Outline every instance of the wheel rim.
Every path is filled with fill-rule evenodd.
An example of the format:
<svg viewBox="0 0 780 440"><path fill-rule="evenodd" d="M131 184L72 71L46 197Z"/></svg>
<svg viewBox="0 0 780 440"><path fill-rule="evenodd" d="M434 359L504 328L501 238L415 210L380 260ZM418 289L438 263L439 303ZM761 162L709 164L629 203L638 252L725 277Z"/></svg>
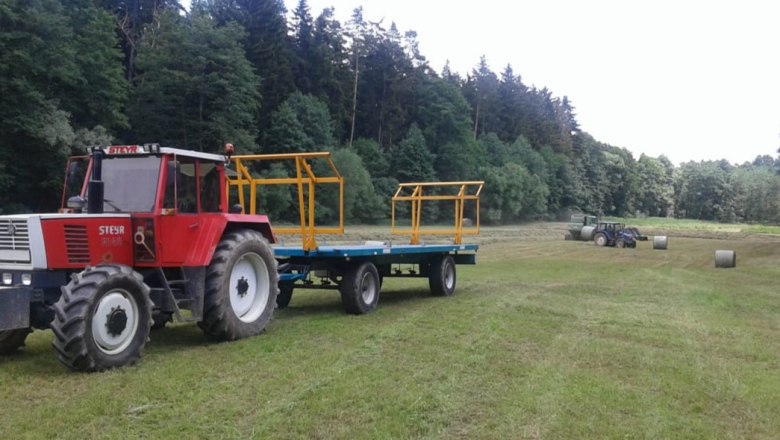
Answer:
<svg viewBox="0 0 780 440"><path fill-rule="evenodd" d="M110 291L100 299L92 319L92 335L97 347L106 354L112 355L123 352L132 342L137 332L139 324L139 307L134 297L127 291L123 289L115 289Z"/></svg>
<svg viewBox="0 0 780 440"><path fill-rule="evenodd" d="M361 296L365 304L370 304L374 301L376 294L377 286L377 282L375 278L369 273L365 273L362 278L360 285L361 292Z"/></svg>
<svg viewBox="0 0 780 440"><path fill-rule="evenodd" d="M247 323L256 321L265 309L270 293L270 281L267 266L263 259L256 253L246 253L234 265L231 272L228 286L231 306L236 316L242 321Z"/></svg>
<svg viewBox="0 0 780 440"><path fill-rule="evenodd" d="M454 266L451 264L446 264L444 271L444 282L446 289L450 290L454 287L455 281L455 275Z"/></svg>

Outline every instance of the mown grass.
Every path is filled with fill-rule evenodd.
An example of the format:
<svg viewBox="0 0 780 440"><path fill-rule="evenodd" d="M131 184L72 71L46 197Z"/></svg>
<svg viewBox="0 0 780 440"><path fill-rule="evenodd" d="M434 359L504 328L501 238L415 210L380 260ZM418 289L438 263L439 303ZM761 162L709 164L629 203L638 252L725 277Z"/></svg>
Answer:
<svg viewBox="0 0 780 440"><path fill-rule="evenodd" d="M477 266L458 266L458 288L454 298L430 298L425 280L386 279L377 312L363 316L344 315L335 292L296 291L289 309L278 311L266 335L223 345L208 342L194 325L178 324L154 334L142 360L132 367L100 374L73 374L57 363L50 347L51 333L35 332L22 352L0 360L0 438L384 438L552 438L681 438L770 439L780 433L780 292L780 240L752 235L724 240L670 236L668 251L653 251L651 243L642 242L637 249L599 249L590 243L563 241L563 225L483 228ZM734 249L738 256L736 269L714 269L714 250ZM373 228L357 231L371 236Z"/></svg>

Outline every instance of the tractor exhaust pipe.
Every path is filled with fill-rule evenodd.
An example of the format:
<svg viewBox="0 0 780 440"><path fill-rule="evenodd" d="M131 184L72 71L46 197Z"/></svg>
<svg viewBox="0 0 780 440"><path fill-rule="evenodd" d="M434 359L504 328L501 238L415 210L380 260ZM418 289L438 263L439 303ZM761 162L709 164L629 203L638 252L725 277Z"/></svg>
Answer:
<svg viewBox="0 0 780 440"><path fill-rule="evenodd" d="M104 183L102 180L102 167L103 151L95 146L92 150L92 170L89 182L88 183L88 194L87 209L89 214L98 213L103 213L104 197Z"/></svg>

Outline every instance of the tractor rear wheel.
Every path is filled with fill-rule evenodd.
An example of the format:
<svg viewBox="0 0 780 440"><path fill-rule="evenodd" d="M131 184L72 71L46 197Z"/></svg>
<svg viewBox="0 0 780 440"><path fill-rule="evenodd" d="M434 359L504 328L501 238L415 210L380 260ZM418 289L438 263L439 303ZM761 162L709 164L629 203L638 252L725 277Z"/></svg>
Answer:
<svg viewBox="0 0 780 440"><path fill-rule="evenodd" d="M32 330L28 328L0 331L0 355L4 355L12 353L21 347L25 345L24 342L27 336Z"/></svg>
<svg viewBox="0 0 780 440"><path fill-rule="evenodd" d="M227 233L219 243L206 273L206 291L204 301L203 320L198 323L204 333L222 340L236 340L260 334L271 320L278 291L277 263L267 239L257 231L246 229Z"/></svg>
<svg viewBox="0 0 780 440"><path fill-rule="evenodd" d="M598 246L606 246L608 240L607 239L606 235L602 233L597 233L594 238L594 244Z"/></svg>
<svg viewBox="0 0 780 440"><path fill-rule="evenodd" d="M454 292L456 284L456 272L455 263L453 257L449 255L445 255L436 259L430 268L429 279L429 286L431 291L434 296L451 296Z"/></svg>
<svg viewBox="0 0 780 440"><path fill-rule="evenodd" d="M73 277L69 283L61 288L62 292L59 300L54 305L55 317L50 326L55 336L53 346L61 362L72 370L81 371L100 371L132 364L140 355L147 341L152 323L151 314L152 303L149 299L149 287L144 283L141 275L128 266L107 264L88 268Z"/></svg>
<svg viewBox="0 0 780 440"><path fill-rule="evenodd" d="M349 268L343 276L339 285L339 289L341 294L342 303L347 313L356 315L368 313L376 309L379 300L380 284L380 279L376 268L371 262L364 262L356 266Z"/></svg>

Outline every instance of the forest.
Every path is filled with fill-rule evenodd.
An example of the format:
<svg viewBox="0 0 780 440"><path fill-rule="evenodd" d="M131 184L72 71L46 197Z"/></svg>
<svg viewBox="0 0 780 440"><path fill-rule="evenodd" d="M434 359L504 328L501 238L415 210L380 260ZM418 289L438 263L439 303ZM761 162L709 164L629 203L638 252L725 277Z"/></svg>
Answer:
<svg viewBox="0 0 780 440"><path fill-rule="evenodd" d="M371 22L356 8L347 22L338 22L332 8L314 11L302 0L289 12L281 0L194 0L188 12L177 0L0 0L0 214L52 211L59 207L66 158L85 153L86 146L156 142L166 146L220 153L225 142L234 143L239 153L330 151L347 182L345 213L348 221L370 223L389 217L389 200L398 182L485 180L481 206L481 221L496 224L542 219L559 219L574 211L613 216L658 216L730 222L780 223L780 160L765 154L741 165L724 160L691 162L675 166L665 156L635 158L628 149L602 143L579 127L574 103L548 89L526 85L510 64L496 73L483 56L465 76L446 67L436 73L419 50L415 32L400 30L391 22ZM264 207L272 219L289 217L290 194L268 194ZM270 175L286 171L273 167L262 171Z"/></svg>

